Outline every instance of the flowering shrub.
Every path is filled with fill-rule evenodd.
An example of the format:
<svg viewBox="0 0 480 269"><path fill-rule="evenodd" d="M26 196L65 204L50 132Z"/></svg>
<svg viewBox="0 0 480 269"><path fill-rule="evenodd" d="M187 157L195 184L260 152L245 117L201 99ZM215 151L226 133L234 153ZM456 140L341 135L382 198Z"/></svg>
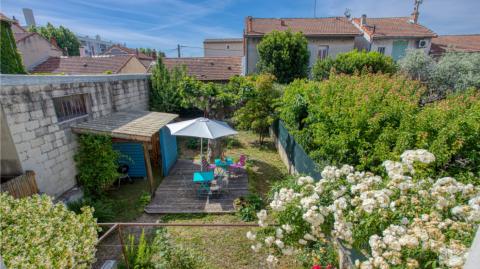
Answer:
<svg viewBox="0 0 480 269"><path fill-rule="evenodd" d="M426 150L407 150L401 156L401 162L385 161L383 165L386 171L384 177L367 172L355 171L352 166L346 165L341 167L327 166L322 173L322 179L316 182L310 177L299 177L291 188L282 188L274 193L269 212L265 210L258 212L259 224L263 228L259 233L248 232L247 237L254 241L252 247L253 251L258 251L262 248L268 248L270 254L266 260L271 264L275 264L279 255L291 255L312 247L319 242L340 242L363 252L368 259L364 261L356 261L356 265L361 268L401 268L434 267L461 268L464 263L476 229L480 221L480 188L471 184L463 184L450 177L439 178L435 180L428 177L430 164L435 161L435 156Z"/></svg>
<svg viewBox="0 0 480 269"><path fill-rule="evenodd" d="M419 83L400 76L391 76L375 74L366 74L358 76L337 75L321 83L317 82L298 80L287 86L279 106L280 116L289 132L313 160L319 163L328 162L334 165L349 163L357 169L378 172L384 171L381 165L384 160L393 159L409 148L425 148L436 155L435 170L446 175L454 176L462 182L467 182L458 173L472 172L478 177L480 173L480 152L478 148L480 137L480 91L473 90L451 95L445 99L421 106L421 97L425 89Z"/></svg>
<svg viewBox="0 0 480 269"><path fill-rule="evenodd" d="M0 251L7 267L12 268L90 268L95 258L95 245L97 241L97 226L90 207L83 207L83 213L77 215L62 204L54 204L48 195L36 195L27 198L15 199L6 193L0 193Z"/></svg>

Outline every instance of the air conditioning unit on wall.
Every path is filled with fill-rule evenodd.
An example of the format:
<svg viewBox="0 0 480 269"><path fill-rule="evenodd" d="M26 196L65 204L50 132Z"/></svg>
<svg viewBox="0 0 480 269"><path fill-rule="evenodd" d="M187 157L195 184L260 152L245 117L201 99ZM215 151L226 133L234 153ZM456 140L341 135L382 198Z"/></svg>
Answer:
<svg viewBox="0 0 480 269"><path fill-rule="evenodd" d="M419 40L418 43L418 48L426 48L428 44L428 41L426 40Z"/></svg>

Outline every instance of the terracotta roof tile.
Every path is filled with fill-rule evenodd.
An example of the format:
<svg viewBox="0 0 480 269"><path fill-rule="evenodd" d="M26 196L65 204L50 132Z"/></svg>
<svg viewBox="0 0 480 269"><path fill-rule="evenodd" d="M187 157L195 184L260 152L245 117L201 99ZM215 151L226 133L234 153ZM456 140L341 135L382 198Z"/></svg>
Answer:
<svg viewBox="0 0 480 269"><path fill-rule="evenodd" d="M366 18L367 25L360 26L360 18L354 18L353 22L364 31L371 37L376 38L401 37L433 37L437 35L432 31L426 27L419 24L411 23L409 17L391 17L387 18Z"/></svg>
<svg viewBox="0 0 480 269"><path fill-rule="evenodd" d="M110 52L111 49L116 48L122 51L126 54L132 55L136 55L138 59L143 60L154 60L154 58L134 49L133 49L118 45L113 45L107 49L103 54L106 55L112 55ZM138 51L138 55L137 53Z"/></svg>
<svg viewBox="0 0 480 269"><path fill-rule="evenodd" d="M186 66L188 74L195 77L199 80L206 81L224 81L228 80L233 76L242 74L242 57L194 57L190 58L164 58L163 61L168 69L172 69L176 66Z"/></svg>
<svg viewBox="0 0 480 269"><path fill-rule="evenodd" d="M108 56L86 57L77 56L63 57L51 57L46 61L34 68L33 73L54 73L77 74L100 74L109 71L116 73L120 71L127 63L130 59L134 57L133 55L118 55L116 56Z"/></svg>
<svg viewBox="0 0 480 269"><path fill-rule="evenodd" d="M274 30L284 31L285 30L290 29L295 32L301 32L307 36L313 36L322 35L331 36L329 35L354 36L360 34L359 30L346 18L342 17L314 18L257 18L247 17L245 21L245 34L252 36L258 35L259 36L266 34Z"/></svg>
<svg viewBox="0 0 480 269"><path fill-rule="evenodd" d="M480 34L474 34L470 35L445 35L436 37L432 39L431 54L436 55L441 54L449 50L453 51L470 52L480 52Z"/></svg>

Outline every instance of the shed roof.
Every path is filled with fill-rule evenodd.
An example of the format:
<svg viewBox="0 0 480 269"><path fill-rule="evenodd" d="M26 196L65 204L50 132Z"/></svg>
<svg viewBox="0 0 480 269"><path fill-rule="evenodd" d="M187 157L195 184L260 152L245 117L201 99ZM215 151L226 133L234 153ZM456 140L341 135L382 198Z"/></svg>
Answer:
<svg viewBox="0 0 480 269"><path fill-rule="evenodd" d="M83 134L89 133L94 134L103 134L111 136L111 137L146 142L151 141L152 136L156 133L163 127L178 117L178 114L144 111L119 111L106 116L73 125L72 130L73 132Z"/></svg>

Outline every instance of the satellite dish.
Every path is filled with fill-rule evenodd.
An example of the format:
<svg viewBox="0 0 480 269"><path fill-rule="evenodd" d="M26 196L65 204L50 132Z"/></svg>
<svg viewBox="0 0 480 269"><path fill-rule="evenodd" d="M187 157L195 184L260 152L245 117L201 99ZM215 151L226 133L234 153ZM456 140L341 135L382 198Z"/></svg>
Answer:
<svg viewBox="0 0 480 269"><path fill-rule="evenodd" d="M344 13L345 17L349 19L351 16L351 10L348 8L346 8Z"/></svg>

